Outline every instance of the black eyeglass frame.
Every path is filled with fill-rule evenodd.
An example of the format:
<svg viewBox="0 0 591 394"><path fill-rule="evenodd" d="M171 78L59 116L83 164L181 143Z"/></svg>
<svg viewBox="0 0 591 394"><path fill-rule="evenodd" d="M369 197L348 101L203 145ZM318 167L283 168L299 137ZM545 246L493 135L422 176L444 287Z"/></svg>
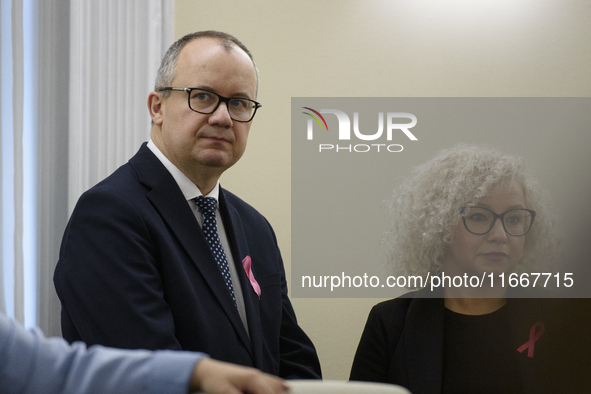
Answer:
<svg viewBox="0 0 591 394"><path fill-rule="evenodd" d="M201 88L186 88L168 87L165 87L158 89L159 92L164 91L184 91L188 93L187 99L188 105L191 110L197 113L206 114L210 114L214 113L222 102L225 103L228 108L229 102L231 100L236 99L249 101L255 104L253 113L249 120L240 120L234 119L228 109L228 114L230 115L231 119L237 122L246 123L250 122L256 114L258 108L262 107L262 104L254 100L242 97L225 97L218 94L210 90ZM207 92L217 96L219 100L217 104L214 109L210 112L204 112L198 111L191 107L191 92L194 90L198 90Z"/></svg>
<svg viewBox="0 0 591 394"><path fill-rule="evenodd" d="M517 237L526 235L530 231L535 219L536 213L535 211L523 208L518 208L510 209L500 214L498 214L491 210L487 208L478 206L468 206L460 208L460 213L465 227L467 231L473 234L478 235L484 235L490 232L493 228L495 224L497 219L501 219L502 224L505 232L509 235ZM471 231L466 223L466 216L468 211L473 208L484 209L492 213L494 218L489 229L485 232L481 233L478 233ZM505 225L504 218L507 213L519 210L523 210L528 212L531 216L531 221L529 227L523 234L517 235L511 234L507 229Z"/></svg>

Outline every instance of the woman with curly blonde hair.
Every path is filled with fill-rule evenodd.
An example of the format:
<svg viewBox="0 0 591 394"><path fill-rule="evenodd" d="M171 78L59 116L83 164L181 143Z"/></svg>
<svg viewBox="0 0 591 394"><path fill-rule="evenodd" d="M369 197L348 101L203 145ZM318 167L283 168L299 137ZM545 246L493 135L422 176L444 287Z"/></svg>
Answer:
<svg viewBox="0 0 591 394"><path fill-rule="evenodd" d="M459 145L441 152L426 163L417 167L410 178L404 180L388 202L393 225L384 242L396 275L418 275L430 279L478 277L487 279L474 286L475 282L441 281L442 286L432 291L429 287L377 305L371 311L353 363L351 379L401 384L414 393L504 393L547 392L550 387L548 370L556 332L544 300L507 299L508 274L544 270L556 243L550 232L551 225L544 197L536 183L526 174L524 159L504 154L487 146ZM500 279L504 274L504 287Z"/></svg>
<svg viewBox="0 0 591 394"><path fill-rule="evenodd" d="M394 192L388 203L392 228L383 242L388 250L388 256L393 270L399 275L419 275L423 277L441 274L446 252L452 243L454 231L463 220L462 209L476 206L480 200L489 194L508 190L514 185L519 185L518 191L523 193L524 207L537 212L526 237L521 238L524 242L522 255L513 269L517 272L526 272L534 268L547 267L556 241L550 232L551 222L546 207L546 198L535 181L525 171L526 165L522 158L504 154L490 147L462 144L441 152L431 160L415 168L412 177L406 178Z"/></svg>

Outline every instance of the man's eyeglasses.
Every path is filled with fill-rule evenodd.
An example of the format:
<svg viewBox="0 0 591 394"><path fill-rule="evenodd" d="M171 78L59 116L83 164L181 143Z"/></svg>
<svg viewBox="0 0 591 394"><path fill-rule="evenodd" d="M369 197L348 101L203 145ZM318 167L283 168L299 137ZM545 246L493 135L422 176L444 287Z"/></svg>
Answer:
<svg viewBox="0 0 591 394"><path fill-rule="evenodd" d="M209 90L197 88L186 88L164 87L157 90L160 91L185 91L188 95L188 102L189 108L195 112L203 114L209 114L214 113L222 102L226 103L228 112L232 120L239 122L250 122L253 118L257 111L262 105L256 101L245 98L235 97L227 98Z"/></svg>
<svg viewBox="0 0 591 394"><path fill-rule="evenodd" d="M497 218L501 220L503 227L507 234L514 236L523 236L531 229L536 213L535 211L526 209L511 209L499 215L487 208L475 206L473 207L464 207L460 209L461 216L466 229L471 233L478 235L482 235L488 233L493 228Z"/></svg>

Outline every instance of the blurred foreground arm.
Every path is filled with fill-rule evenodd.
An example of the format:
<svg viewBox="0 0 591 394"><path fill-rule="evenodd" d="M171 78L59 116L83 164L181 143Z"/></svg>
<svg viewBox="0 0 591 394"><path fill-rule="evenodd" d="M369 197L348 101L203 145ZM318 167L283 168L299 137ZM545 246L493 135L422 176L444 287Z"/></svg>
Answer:
<svg viewBox="0 0 591 394"><path fill-rule="evenodd" d="M70 345L62 338L45 338L38 329L28 331L0 313L0 392L5 393L133 393L175 393L184 394L190 390L201 390L207 393L241 393L243 389L254 394L281 394L285 387L282 380L250 368L240 367L208 359L206 355L192 352L127 350L115 349L96 346L88 348L80 342Z"/></svg>
<svg viewBox="0 0 591 394"><path fill-rule="evenodd" d="M264 373L256 369L210 359L202 359L196 366L191 381L191 390L214 394L238 394L242 393L257 394L280 394L289 389L283 380L275 376Z"/></svg>

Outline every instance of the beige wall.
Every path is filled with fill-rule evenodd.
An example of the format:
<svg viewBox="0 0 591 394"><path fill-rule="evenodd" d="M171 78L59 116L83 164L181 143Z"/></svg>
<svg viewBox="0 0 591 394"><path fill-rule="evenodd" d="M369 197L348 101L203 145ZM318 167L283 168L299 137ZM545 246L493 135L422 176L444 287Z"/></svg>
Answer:
<svg viewBox="0 0 591 394"><path fill-rule="evenodd" d="M291 224L290 211L290 97L425 96L523 96L530 97L591 96L591 23L591 5L586 0L501 0L395 1L389 0L270 1L252 0L247 2L175 0L175 38L196 30L214 29L229 32L243 41L251 49L260 70L261 81L258 100L264 104L252 126L248 150L241 162L222 177L222 184L249 202L269 219L276 231L289 277ZM370 308L378 299L292 299L301 324L318 348L325 379L347 379L355 349Z"/></svg>

